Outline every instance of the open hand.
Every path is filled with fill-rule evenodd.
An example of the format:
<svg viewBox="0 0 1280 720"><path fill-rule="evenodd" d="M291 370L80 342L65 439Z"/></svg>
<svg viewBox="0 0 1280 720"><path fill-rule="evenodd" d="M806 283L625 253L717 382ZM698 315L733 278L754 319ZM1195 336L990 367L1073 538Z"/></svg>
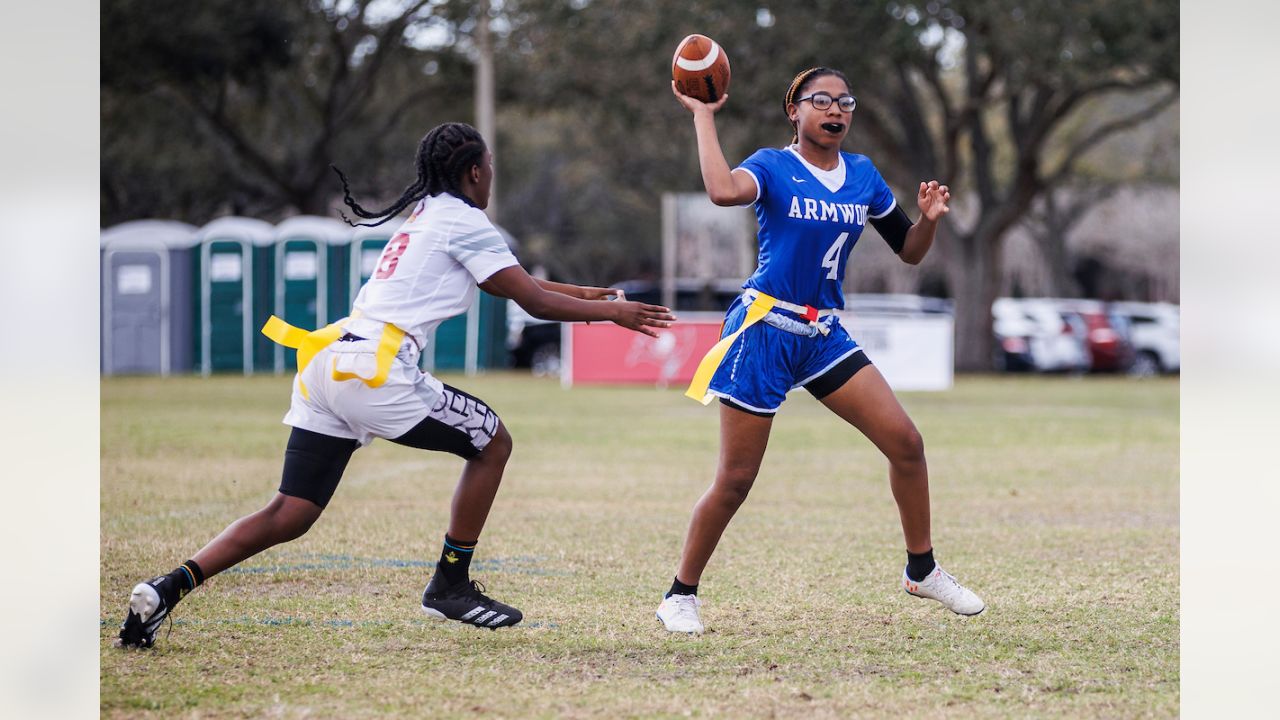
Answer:
<svg viewBox="0 0 1280 720"><path fill-rule="evenodd" d="M613 312L612 322L624 328L645 334L657 338L657 334L652 328L669 328L676 319L669 309L662 306L652 305L631 301L620 300L609 304Z"/></svg>
<svg viewBox="0 0 1280 720"><path fill-rule="evenodd" d="M918 207L924 217L931 221L935 221L949 212L948 202L951 198L948 185L940 185L935 179L926 183L921 181L917 198Z"/></svg>
<svg viewBox="0 0 1280 720"><path fill-rule="evenodd" d="M722 95L715 103L705 103L698 99L683 94L678 90L674 81L672 81L671 85L673 93L682 106L696 114L700 111L714 113L718 111L725 103L729 97L727 93Z"/></svg>

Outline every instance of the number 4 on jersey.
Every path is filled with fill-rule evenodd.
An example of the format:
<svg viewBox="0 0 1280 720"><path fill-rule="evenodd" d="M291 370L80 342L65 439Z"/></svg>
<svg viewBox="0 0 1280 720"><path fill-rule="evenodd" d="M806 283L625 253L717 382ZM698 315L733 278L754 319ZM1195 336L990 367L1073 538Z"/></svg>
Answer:
<svg viewBox="0 0 1280 720"><path fill-rule="evenodd" d="M833 280L837 279L840 256L840 252L849 234L848 232L842 232L824 256L821 265L825 268L830 268L825 278Z"/></svg>

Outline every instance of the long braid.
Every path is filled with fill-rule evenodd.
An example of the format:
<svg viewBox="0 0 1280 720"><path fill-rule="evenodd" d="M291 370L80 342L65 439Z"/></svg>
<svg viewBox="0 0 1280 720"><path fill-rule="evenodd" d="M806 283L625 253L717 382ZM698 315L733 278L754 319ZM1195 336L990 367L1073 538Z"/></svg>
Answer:
<svg viewBox="0 0 1280 720"><path fill-rule="evenodd" d="M784 112L793 128L792 144L798 142L798 130L795 122L791 122L787 109L801 93L810 80L829 75L833 75L839 78L848 86L849 82L847 77L840 70L819 66L804 70L795 76L784 97Z"/></svg>
<svg viewBox="0 0 1280 720"><path fill-rule="evenodd" d="M383 218L375 223L353 223L344 213L340 213L344 221L353 226L377 226L393 218L405 208L429 195L434 196L444 191L462 197L458 181L463 172L479 162L483 156L486 146L482 137L473 127L462 123L445 123L434 128L421 140L415 160L417 180L403 191L400 197L388 207L380 211L370 211L359 205L351 195L347 177L337 166L330 165L342 181L345 204L358 216L368 219Z"/></svg>

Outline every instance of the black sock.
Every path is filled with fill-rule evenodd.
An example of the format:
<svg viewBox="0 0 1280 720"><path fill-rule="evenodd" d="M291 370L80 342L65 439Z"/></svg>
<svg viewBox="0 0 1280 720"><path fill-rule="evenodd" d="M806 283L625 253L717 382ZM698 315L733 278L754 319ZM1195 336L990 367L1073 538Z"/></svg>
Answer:
<svg viewBox="0 0 1280 720"><path fill-rule="evenodd" d="M469 567L477 541L459 541L446 534L442 551L441 557L437 564L437 573L443 576L450 586L469 579Z"/></svg>
<svg viewBox="0 0 1280 720"><path fill-rule="evenodd" d="M204 582L204 573L198 564L193 560L188 560L167 575L169 582L165 583L167 597L165 598L167 605L171 607L188 593Z"/></svg>
<svg viewBox="0 0 1280 720"><path fill-rule="evenodd" d="M682 582L676 576L671 587L664 597L669 597L676 594L681 595L697 595L698 585L688 585Z"/></svg>
<svg viewBox="0 0 1280 720"><path fill-rule="evenodd" d="M908 551L908 561L906 569L906 574L912 581L919 582L926 578L934 569L936 566L933 556L932 547L927 552L916 554Z"/></svg>

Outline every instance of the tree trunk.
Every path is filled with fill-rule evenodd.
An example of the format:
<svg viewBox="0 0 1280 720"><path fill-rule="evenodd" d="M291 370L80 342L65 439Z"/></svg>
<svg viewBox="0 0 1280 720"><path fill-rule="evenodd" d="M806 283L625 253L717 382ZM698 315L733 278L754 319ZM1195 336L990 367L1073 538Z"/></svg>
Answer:
<svg viewBox="0 0 1280 720"><path fill-rule="evenodd" d="M948 267L949 280L955 301L955 370L963 372L987 372L993 369L993 340L991 306L997 296L1000 273L999 258L1001 238L986 236L978 232L957 236L947 245L954 249L949 258Z"/></svg>
<svg viewBox="0 0 1280 720"><path fill-rule="evenodd" d="M329 216L331 208L329 198L323 191L313 190L307 194L295 196L293 203L300 213L307 215Z"/></svg>
<svg viewBox="0 0 1280 720"><path fill-rule="evenodd" d="M1070 261L1066 248L1066 230L1055 223L1055 219L1050 219L1051 225L1047 226L1040 245L1050 282L1049 295L1055 297L1071 298L1079 296L1078 286L1074 278Z"/></svg>

